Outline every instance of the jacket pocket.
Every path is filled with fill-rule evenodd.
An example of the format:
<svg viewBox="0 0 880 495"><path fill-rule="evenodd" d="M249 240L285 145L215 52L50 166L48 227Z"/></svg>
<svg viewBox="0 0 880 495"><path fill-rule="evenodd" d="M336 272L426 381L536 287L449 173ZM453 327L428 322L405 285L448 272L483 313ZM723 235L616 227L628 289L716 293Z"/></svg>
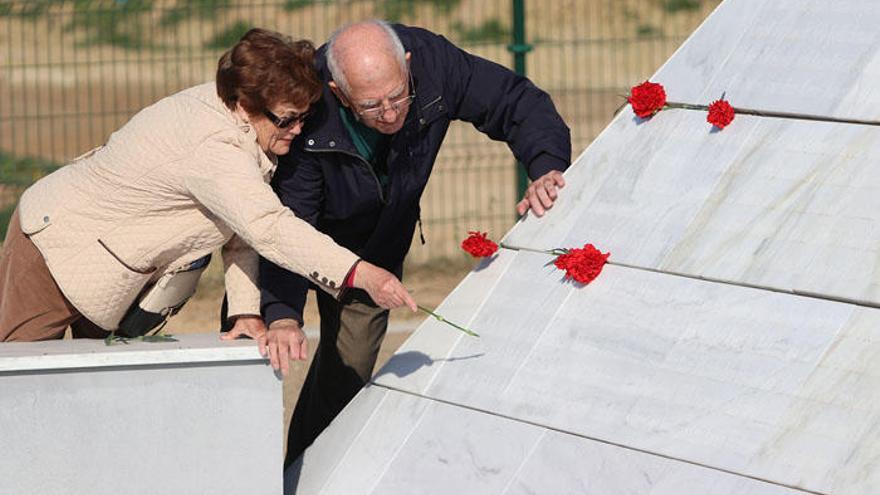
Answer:
<svg viewBox="0 0 880 495"><path fill-rule="evenodd" d="M123 245L119 244L114 245L106 239L98 239L98 243L121 264L128 269L136 273L147 275L156 271L158 267L151 264L149 259L145 259L142 251L127 249Z"/></svg>
<svg viewBox="0 0 880 495"><path fill-rule="evenodd" d="M418 110L419 122L420 128L424 128L430 125L435 121L442 118L447 118L448 114L446 107L446 105L441 96L438 96L421 105Z"/></svg>
<svg viewBox="0 0 880 495"><path fill-rule="evenodd" d="M18 212L19 216L19 220L21 229L24 234L29 236L39 232L50 226L52 222L52 215L48 213L40 215L22 215L20 207Z"/></svg>

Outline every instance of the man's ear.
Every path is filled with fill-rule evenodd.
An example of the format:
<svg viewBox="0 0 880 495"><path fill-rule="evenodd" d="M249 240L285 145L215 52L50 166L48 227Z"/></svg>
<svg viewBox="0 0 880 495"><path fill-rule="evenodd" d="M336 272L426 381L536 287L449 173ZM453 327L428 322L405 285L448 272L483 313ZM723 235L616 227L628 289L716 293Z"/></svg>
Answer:
<svg viewBox="0 0 880 495"><path fill-rule="evenodd" d="M343 106L348 107L350 106L348 101L344 94L334 81L328 81L328 86Z"/></svg>

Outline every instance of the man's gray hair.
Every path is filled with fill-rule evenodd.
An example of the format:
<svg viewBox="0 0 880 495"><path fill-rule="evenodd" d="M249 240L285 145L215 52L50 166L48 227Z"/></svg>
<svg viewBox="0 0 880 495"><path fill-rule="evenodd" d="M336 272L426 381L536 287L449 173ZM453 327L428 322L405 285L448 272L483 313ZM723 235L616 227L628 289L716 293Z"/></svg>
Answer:
<svg viewBox="0 0 880 495"><path fill-rule="evenodd" d="M361 24L361 22L348 24L334 31L328 42L326 54L327 65L333 80L342 90L345 94L350 94L350 88L343 69L339 64L338 55L335 49L335 44L339 35L354 24ZM406 71L406 65L405 50L399 37L388 22L383 20L373 19L374 20L363 21L362 24L371 24L382 28L386 33L391 50L401 69Z"/></svg>

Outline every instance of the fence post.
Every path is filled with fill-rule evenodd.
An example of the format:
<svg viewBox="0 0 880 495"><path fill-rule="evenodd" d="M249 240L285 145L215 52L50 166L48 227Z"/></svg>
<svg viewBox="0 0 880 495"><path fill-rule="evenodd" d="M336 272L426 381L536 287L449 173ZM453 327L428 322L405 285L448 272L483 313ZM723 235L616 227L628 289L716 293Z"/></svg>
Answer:
<svg viewBox="0 0 880 495"><path fill-rule="evenodd" d="M525 29L525 13L524 0L512 0L513 12L513 37L512 44L508 45L508 50L513 53L514 61L514 69L516 73L526 76L526 54L534 47L526 42ZM528 176L522 164L516 163L517 177L517 200L523 196L528 185Z"/></svg>

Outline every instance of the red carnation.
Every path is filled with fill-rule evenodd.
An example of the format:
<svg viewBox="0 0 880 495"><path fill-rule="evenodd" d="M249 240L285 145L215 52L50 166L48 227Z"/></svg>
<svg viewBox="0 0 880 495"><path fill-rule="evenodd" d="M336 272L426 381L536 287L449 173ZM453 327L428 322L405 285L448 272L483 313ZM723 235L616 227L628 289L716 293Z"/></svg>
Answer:
<svg viewBox="0 0 880 495"><path fill-rule="evenodd" d="M647 81L631 88L630 95L627 99L636 115L641 118L647 118L652 116L663 108L666 103L666 95L664 87L660 84Z"/></svg>
<svg viewBox="0 0 880 495"><path fill-rule="evenodd" d="M470 254L474 257L485 257L490 256L498 250L498 245L487 238L487 233L475 231L468 231L469 237L462 241L461 246L462 249Z"/></svg>
<svg viewBox="0 0 880 495"><path fill-rule="evenodd" d="M611 253L602 253L591 244L585 244L582 249L575 248L569 249L563 254L559 255L554 262L555 267L566 271L565 279L573 279L582 284L588 284L600 274L604 265L609 257Z"/></svg>
<svg viewBox="0 0 880 495"><path fill-rule="evenodd" d="M719 129L722 129L728 125L734 120L735 114L734 108L725 99L718 99L708 106L708 112L707 121Z"/></svg>

